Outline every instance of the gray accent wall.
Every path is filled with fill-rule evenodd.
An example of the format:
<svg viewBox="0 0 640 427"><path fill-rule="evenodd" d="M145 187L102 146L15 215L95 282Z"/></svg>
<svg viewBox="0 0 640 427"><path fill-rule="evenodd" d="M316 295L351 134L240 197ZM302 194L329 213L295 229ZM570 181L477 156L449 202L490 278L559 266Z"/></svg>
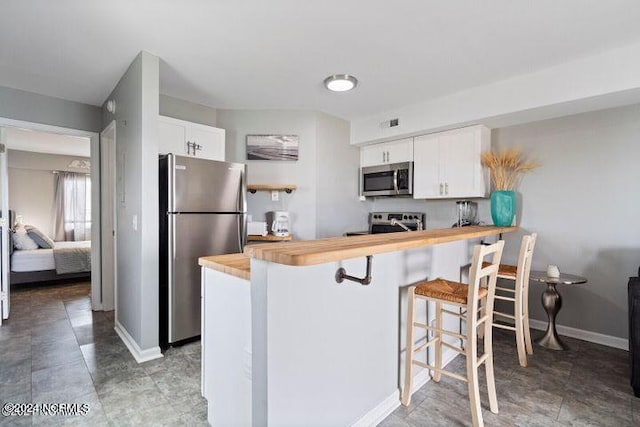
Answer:
<svg viewBox="0 0 640 427"><path fill-rule="evenodd" d="M291 216L291 229L296 239L310 239L340 235L350 228L362 229L366 227L366 215L357 199L357 171L359 159L359 148L349 146L349 122L325 114L309 111L267 110L218 110L217 126L226 130L226 145L227 160L247 164L249 184L297 184L297 190L291 194L280 192L280 201L272 202L270 192L260 192L247 195L248 210L255 221L265 220L266 211L283 210L289 211ZM300 137L299 160L294 162L282 161L246 161L246 136L250 134L295 134Z"/></svg>
<svg viewBox="0 0 640 427"><path fill-rule="evenodd" d="M558 265L561 272L577 274L588 278L588 284L572 286L558 286L563 299L563 306L557 320L558 324L622 338L628 338L627 297L628 277L637 275L640 264L640 199L637 194L640 183L640 104L492 130L493 147L521 147L537 159L543 166L524 177L519 189L518 221L524 232L505 236L506 243L505 262L515 262L519 245L519 238L525 232L537 232L539 236L533 262L533 269L546 269L548 264ZM532 283L530 289L530 310L533 318L546 321L546 316L540 304L540 297L545 285Z"/></svg>
<svg viewBox="0 0 640 427"><path fill-rule="evenodd" d="M142 51L132 63L108 98L116 101L116 113L112 116L103 105L103 128L116 119L117 237L118 287L117 292L117 319L143 351L156 348L159 342L158 287L158 177L157 118L159 111L159 58ZM136 221L137 229L133 228Z"/></svg>
<svg viewBox="0 0 640 427"><path fill-rule="evenodd" d="M100 107L66 100L6 87L0 87L0 117L69 128L73 129L98 132L102 129Z"/></svg>
<svg viewBox="0 0 640 427"><path fill-rule="evenodd" d="M159 98L159 109L160 115L188 121L210 126L216 127L217 123L217 110L213 108L183 100L181 99L161 94Z"/></svg>

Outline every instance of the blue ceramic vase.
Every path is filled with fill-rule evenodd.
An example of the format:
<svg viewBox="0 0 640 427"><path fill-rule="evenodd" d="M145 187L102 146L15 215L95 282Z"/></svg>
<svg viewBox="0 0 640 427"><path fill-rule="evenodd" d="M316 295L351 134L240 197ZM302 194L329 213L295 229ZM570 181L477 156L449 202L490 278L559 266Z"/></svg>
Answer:
<svg viewBox="0 0 640 427"><path fill-rule="evenodd" d="M499 190L491 193L491 214L494 226L510 226L512 225L516 210L516 200L514 191L506 190Z"/></svg>

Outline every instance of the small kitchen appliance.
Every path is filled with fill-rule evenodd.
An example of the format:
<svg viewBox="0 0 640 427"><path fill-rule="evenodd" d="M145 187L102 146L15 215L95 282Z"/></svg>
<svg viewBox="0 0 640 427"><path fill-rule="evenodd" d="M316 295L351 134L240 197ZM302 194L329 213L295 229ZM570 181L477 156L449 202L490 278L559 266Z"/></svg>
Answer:
<svg viewBox="0 0 640 427"><path fill-rule="evenodd" d="M369 197L390 196L409 196L413 194L413 162L404 162L402 163L397 163L365 167L361 168L361 177L360 181L361 189L361 195Z"/></svg>
<svg viewBox="0 0 640 427"><path fill-rule="evenodd" d="M266 213L267 224L270 225L270 230L273 235L277 237L286 237L290 235L290 227L289 212L285 211L271 211Z"/></svg>
<svg viewBox="0 0 640 427"><path fill-rule="evenodd" d="M456 202L457 212L457 221L453 225L453 227L461 227L465 226L478 225L477 216L477 203L469 200L461 200Z"/></svg>

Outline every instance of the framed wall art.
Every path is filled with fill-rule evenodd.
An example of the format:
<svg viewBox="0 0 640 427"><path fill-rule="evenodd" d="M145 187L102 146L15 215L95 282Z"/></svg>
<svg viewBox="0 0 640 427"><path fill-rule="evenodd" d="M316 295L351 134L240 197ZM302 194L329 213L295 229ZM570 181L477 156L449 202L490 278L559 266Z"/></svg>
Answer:
<svg viewBox="0 0 640 427"><path fill-rule="evenodd" d="M246 144L247 160L289 161L297 161L299 156L299 135L247 135Z"/></svg>

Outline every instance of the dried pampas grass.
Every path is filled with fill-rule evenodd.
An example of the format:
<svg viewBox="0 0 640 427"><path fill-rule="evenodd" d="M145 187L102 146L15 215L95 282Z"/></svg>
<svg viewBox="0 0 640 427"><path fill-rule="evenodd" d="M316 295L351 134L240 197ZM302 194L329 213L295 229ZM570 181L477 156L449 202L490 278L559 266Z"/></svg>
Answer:
<svg viewBox="0 0 640 427"><path fill-rule="evenodd" d="M538 162L528 160L520 148L509 148L497 151L486 151L481 154L481 163L490 170L491 177L495 190L514 190L521 176L526 173L539 166Z"/></svg>

